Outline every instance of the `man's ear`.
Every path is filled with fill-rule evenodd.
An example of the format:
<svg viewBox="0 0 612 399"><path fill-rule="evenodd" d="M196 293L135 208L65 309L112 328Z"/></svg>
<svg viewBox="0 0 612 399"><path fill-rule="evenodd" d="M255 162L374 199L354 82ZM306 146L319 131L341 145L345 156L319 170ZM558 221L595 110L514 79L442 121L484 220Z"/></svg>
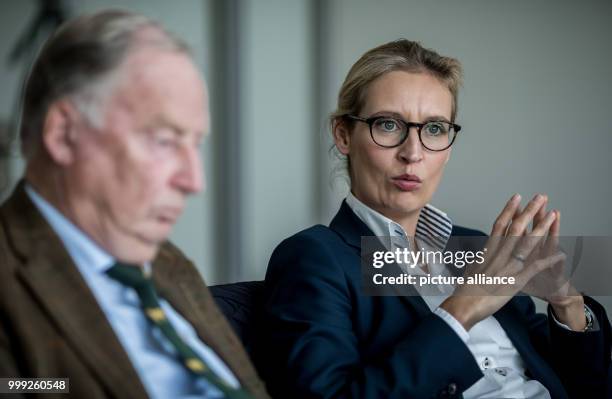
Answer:
<svg viewBox="0 0 612 399"><path fill-rule="evenodd" d="M348 155L350 151L350 132L347 125L345 121L344 121L339 118L334 121L333 126L333 136L335 144L340 153L344 155Z"/></svg>
<svg viewBox="0 0 612 399"><path fill-rule="evenodd" d="M73 104L66 100L57 100L50 105L48 109L43 123L42 140L43 145L50 158L56 163L62 165L67 165L73 163L76 139L76 122L79 115Z"/></svg>

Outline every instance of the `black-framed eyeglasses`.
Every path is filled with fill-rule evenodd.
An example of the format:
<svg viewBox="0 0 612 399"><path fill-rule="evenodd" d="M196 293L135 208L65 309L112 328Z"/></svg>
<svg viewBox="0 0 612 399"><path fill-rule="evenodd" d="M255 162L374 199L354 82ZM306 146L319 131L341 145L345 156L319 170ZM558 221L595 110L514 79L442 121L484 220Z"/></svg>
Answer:
<svg viewBox="0 0 612 399"><path fill-rule="evenodd" d="M416 127L419 139L423 147L431 151L442 151L448 149L454 142L458 132L461 130L461 126L445 121L429 121L424 123L408 122L398 118L389 116L376 116L368 118L363 118L345 113L344 117L353 120L365 123L369 125L371 138L377 145L387 148L393 148L399 146L404 143L408 136L411 127Z"/></svg>

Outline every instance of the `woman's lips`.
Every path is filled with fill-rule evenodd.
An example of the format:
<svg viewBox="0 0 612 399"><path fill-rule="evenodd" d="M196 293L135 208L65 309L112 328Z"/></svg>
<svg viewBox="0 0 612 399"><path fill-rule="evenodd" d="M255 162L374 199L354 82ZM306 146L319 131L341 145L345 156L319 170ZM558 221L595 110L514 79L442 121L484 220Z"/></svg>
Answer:
<svg viewBox="0 0 612 399"><path fill-rule="evenodd" d="M422 183L420 179L415 175L410 175L406 174L392 178L392 183L398 188L403 191L413 191L419 189Z"/></svg>

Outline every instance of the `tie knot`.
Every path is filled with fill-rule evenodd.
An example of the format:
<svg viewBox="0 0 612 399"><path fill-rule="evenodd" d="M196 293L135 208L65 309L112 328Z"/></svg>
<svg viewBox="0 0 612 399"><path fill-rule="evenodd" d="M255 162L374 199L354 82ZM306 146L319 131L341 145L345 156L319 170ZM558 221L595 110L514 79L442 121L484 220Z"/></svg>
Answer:
<svg viewBox="0 0 612 399"><path fill-rule="evenodd" d="M108 275L125 286L133 288L136 292L140 299L142 306L148 309L153 309L156 313L159 306L159 300L152 280L143 273L142 267L135 265L124 264L117 261L107 272Z"/></svg>
<svg viewBox="0 0 612 399"><path fill-rule="evenodd" d="M106 272L110 277L123 284L134 288L138 288L152 284L151 281L144 273L142 267L135 265L130 265L117 262Z"/></svg>

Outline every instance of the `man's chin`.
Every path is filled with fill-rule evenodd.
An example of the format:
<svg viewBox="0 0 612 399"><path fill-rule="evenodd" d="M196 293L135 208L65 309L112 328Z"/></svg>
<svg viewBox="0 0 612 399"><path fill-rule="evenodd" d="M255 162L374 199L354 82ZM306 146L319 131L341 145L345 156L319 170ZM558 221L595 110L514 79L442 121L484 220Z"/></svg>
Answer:
<svg viewBox="0 0 612 399"><path fill-rule="evenodd" d="M151 245L136 244L134 245L129 245L124 248L117 250L114 255L116 259L126 263L133 264L141 265L148 262L152 262L155 258L159 250L159 245Z"/></svg>
<svg viewBox="0 0 612 399"><path fill-rule="evenodd" d="M112 254L115 258L123 262L134 264L142 264L153 261L157 255L160 247L167 239L169 231L161 231L157 228L156 231L147 230L146 234L131 236L133 237L125 237L118 242L116 244Z"/></svg>

